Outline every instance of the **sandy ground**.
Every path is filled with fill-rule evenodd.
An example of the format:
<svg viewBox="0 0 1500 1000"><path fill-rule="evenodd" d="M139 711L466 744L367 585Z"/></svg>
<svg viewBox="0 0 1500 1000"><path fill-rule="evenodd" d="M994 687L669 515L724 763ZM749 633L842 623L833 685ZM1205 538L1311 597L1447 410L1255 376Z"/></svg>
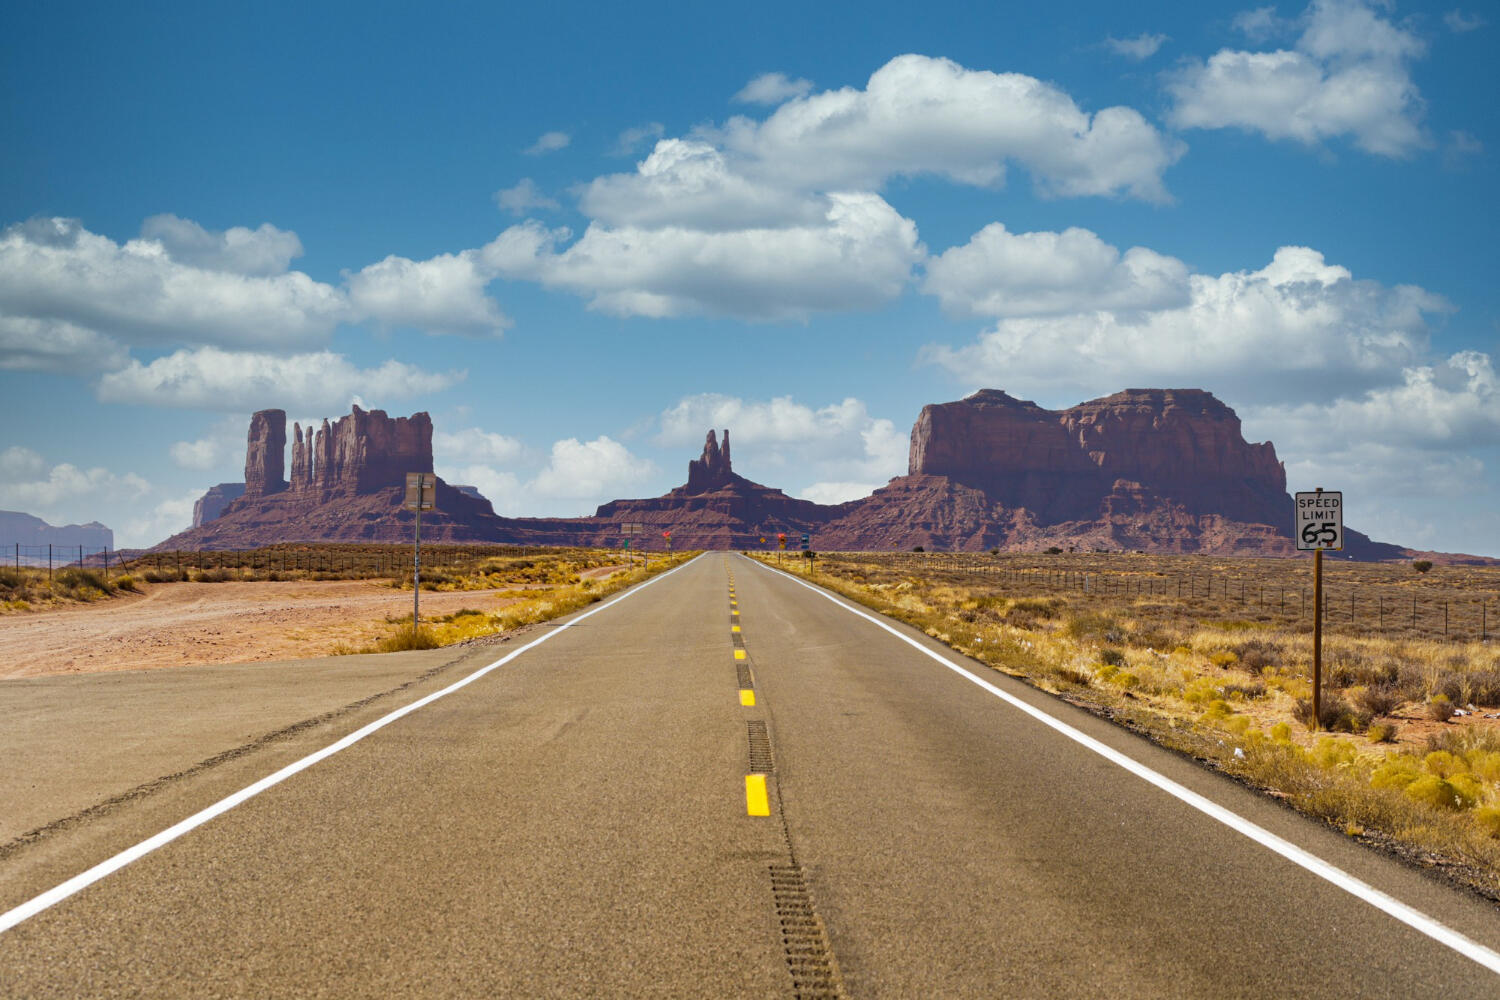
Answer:
<svg viewBox="0 0 1500 1000"><path fill-rule="evenodd" d="M0 617L0 679L208 664L277 660L330 655L340 646L361 647L390 632L386 618L411 615L412 592L393 589L385 580L154 584L142 595L127 595L93 604L76 605ZM518 598L484 591L422 592L422 615L443 615L466 607L493 612Z"/></svg>

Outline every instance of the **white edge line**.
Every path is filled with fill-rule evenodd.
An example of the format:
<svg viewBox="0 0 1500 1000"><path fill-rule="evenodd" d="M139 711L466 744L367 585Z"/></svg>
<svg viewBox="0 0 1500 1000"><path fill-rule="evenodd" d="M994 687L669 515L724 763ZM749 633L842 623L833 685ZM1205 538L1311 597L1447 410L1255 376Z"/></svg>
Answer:
<svg viewBox="0 0 1500 1000"><path fill-rule="evenodd" d="M649 586L694 562L699 556L665 573L632 587L619 596L587 611L444 688L389 713L327 746L292 763L73 877L55 887L0 915L0 934L77 893L111 874L173 841L275 785L354 744L393 722L466 686L587 618L637 594Z"/></svg>
<svg viewBox="0 0 1500 1000"><path fill-rule="evenodd" d="M864 618L935 661L1072 740L1319 877L1331 883L1495 973L1500 974L1500 954L1351 875L1336 866L1235 813L984 680L873 615L852 606L823 589L752 559L753 563L810 590L859 617Z"/></svg>

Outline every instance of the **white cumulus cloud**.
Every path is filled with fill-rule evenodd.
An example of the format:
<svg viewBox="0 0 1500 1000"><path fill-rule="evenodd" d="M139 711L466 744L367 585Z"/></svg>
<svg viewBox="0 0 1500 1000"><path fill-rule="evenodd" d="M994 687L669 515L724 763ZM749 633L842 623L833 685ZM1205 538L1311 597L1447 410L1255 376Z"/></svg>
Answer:
<svg viewBox="0 0 1500 1000"><path fill-rule="evenodd" d="M543 497L567 499L593 499L608 496L618 496L620 492L648 481L657 472L654 464L633 454L622 444L607 436L601 436L586 443L573 438L556 441L552 447L548 463L528 485L528 490Z"/></svg>
<svg viewBox="0 0 1500 1000"><path fill-rule="evenodd" d="M171 214L163 214L147 218L141 228L141 238L158 242L174 261L188 266L255 276L270 276L287 272L291 261L304 253L296 233L279 229L267 223L253 230L245 227L234 227L221 232L208 230L197 223Z"/></svg>
<svg viewBox="0 0 1500 1000"><path fill-rule="evenodd" d="M55 524L74 523L95 519L97 511L136 500L149 492L151 485L135 473L117 474L103 467L84 468L65 462L48 467L34 451L13 448L0 455L0 462L9 474L0 479L0 508L26 512Z"/></svg>
<svg viewBox="0 0 1500 1000"><path fill-rule="evenodd" d="M393 255L346 276L351 305L360 314L390 326L408 326L430 331L480 336L497 334L511 324L494 300L483 293L495 274L483 263L477 251L467 250L456 253L444 253L419 262Z"/></svg>
<svg viewBox="0 0 1500 1000"><path fill-rule="evenodd" d="M1411 31L1381 16L1374 6L1359 0L1314 0L1300 21L1301 34L1292 48L1257 52L1223 49L1205 61L1191 61L1169 76L1167 88L1174 101L1170 119L1179 128L1237 128L1257 132L1272 140L1289 139L1311 146L1345 135L1366 152L1393 157L1405 156L1429 142L1420 124L1425 104L1409 72L1409 62L1425 53L1425 43ZM1265 8L1239 23L1252 36L1273 34L1280 23Z"/></svg>
<svg viewBox="0 0 1500 1000"><path fill-rule="evenodd" d="M64 320L0 315L0 370L45 371L78 374L119 367L129 359L125 348L113 338Z"/></svg>
<svg viewBox="0 0 1500 1000"><path fill-rule="evenodd" d="M873 73L863 90L850 87L810 94L784 103L764 122L736 116L721 129L708 132L730 153L744 160L744 173L818 190L873 189L895 175L935 174L963 184L997 186L1003 182L1009 161L1025 167L1043 194L1073 196L1122 194L1154 201L1167 200L1162 173L1181 155L1181 145L1163 136L1134 109L1118 106L1087 113L1062 89L1023 74L970 70L952 61L911 54L896 57Z"/></svg>
<svg viewBox="0 0 1500 1000"><path fill-rule="evenodd" d="M753 180L733 170L723 152L706 141L670 139L660 141L635 172L598 177L583 190L579 206L598 223L610 226L634 226L648 228L681 227L710 232L772 228L819 223L828 212L828 199L761 180Z"/></svg>
<svg viewBox="0 0 1500 1000"><path fill-rule="evenodd" d="M566 230L547 230L533 224L511 228L484 249L485 258L501 275L532 280L590 298L591 307L607 313L659 317L699 314L728 315L749 319L801 319L815 312L871 308L900 296L914 265L925 256L913 225L875 193L831 194L820 224L713 232L674 226L656 229L591 225L582 237L562 251L556 245L568 235Z"/></svg>
<svg viewBox="0 0 1500 1000"><path fill-rule="evenodd" d="M1419 362L1428 348L1428 315L1450 309L1443 299L1414 286L1387 287L1355 277L1345 268L1327 263L1319 252L1306 247L1282 247L1261 270L1189 275L1187 303L1177 307L1128 312L1097 308L1067 314L1005 318L968 348L931 348L926 355L963 379L1031 392L1057 390L1108 392L1125 385L1228 385L1253 390L1256 398L1292 398L1314 387L1341 392L1388 383L1405 367Z"/></svg>
<svg viewBox="0 0 1500 1000"><path fill-rule="evenodd" d="M323 412L345 409L358 398L395 399L438 392L465 378L464 372L434 373L391 360L375 368L359 369L343 356L329 351L290 355L229 351L209 347L178 351L146 364L133 360L126 368L101 376L96 393L102 402L182 407L247 413L270 406Z"/></svg>
<svg viewBox="0 0 1500 1000"><path fill-rule="evenodd" d="M1003 224L993 223L976 233L967 244L951 248L928 262L923 290L938 297L944 309L959 315L1019 316L1076 313L1097 310L1153 310L1186 305L1189 299L1189 270L1181 261L1138 246L1122 254L1089 230L1078 228L1057 232L1010 233Z"/></svg>
<svg viewBox="0 0 1500 1000"><path fill-rule="evenodd" d="M58 356L77 357L90 345L108 349L111 344L209 343L235 347L291 346L325 339L334 326L348 317L348 306L340 291L298 272L259 274L228 269L231 263L240 268L271 267L280 259L273 248L285 234L276 231L263 239L247 229L246 242L230 250L227 234L207 234L223 243L195 253L182 247L192 242L184 236L172 251L160 238L143 237L122 244L84 229L76 219L39 218L6 227L0 234L0 315L5 362L18 367L48 356L46 351L9 349L16 330L62 335L65 345ZM199 263L184 263L173 252L183 253ZM192 225L171 217L177 230ZM156 230L166 225L158 216Z"/></svg>
<svg viewBox="0 0 1500 1000"><path fill-rule="evenodd" d="M516 462L524 455L524 447L518 439L497 433L475 428L467 428L454 432L435 431L433 438L434 460L453 465L484 463L508 464Z"/></svg>

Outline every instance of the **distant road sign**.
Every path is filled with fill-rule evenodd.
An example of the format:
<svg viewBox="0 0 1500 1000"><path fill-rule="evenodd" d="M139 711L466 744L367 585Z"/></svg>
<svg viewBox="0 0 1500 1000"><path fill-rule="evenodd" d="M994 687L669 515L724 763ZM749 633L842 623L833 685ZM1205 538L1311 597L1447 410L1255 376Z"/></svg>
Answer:
<svg viewBox="0 0 1500 1000"><path fill-rule="evenodd" d="M621 533L627 536L643 534L644 524L640 522L623 522L620 526Z"/></svg>
<svg viewBox="0 0 1500 1000"><path fill-rule="evenodd" d="M1315 492L1299 492L1295 494L1295 517L1293 533L1298 550L1339 550L1343 548L1342 491L1319 491Z"/></svg>
<svg viewBox="0 0 1500 1000"><path fill-rule="evenodd" d="M435 509L436 492L435 488L436 480L435 473L407 473L404 503L405 509L426 511Z"/></svg>

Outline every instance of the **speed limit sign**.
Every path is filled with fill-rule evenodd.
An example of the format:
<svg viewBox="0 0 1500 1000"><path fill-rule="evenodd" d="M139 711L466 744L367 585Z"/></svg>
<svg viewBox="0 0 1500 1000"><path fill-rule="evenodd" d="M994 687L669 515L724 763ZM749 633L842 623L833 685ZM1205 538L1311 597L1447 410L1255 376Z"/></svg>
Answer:
<svg viewBox="0 0 1500 1000"><path fill-rule="evenodd" d="M1295 494L1295 514L1294 535L1297 550L1338 550L1343 548L1342 491L1318 491L1314 492L1299 492Z"/></svg>

